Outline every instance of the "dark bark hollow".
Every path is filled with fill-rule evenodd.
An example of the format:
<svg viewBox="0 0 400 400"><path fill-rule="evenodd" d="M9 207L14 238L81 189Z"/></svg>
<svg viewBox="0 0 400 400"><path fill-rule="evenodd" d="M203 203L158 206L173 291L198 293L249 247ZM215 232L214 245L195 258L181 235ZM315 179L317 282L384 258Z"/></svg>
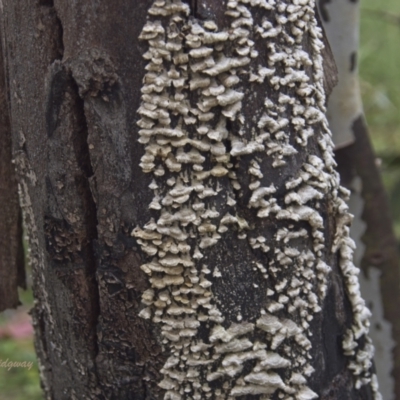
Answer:
<svg viewBox="0 0 400 400"><path fill-rule="evenodd" d="M3 1L2 26L7 45L3 51L8 68L14 155L21 185L21 201L29 237L34 273L36 347L40 361L43 386L48 399L246 399L287 398L362 399L379 398L371 363L367 312L359 294L348 231L348 217L334 165L331 142L324 113L325 92L333 81L323 75L323 36L317 24L314 4L304 0L297 4L238 1L141 1L137 3L96 1L83 2L7 0ZM18 139L22 131L27 141L22 148Z"/></svg>

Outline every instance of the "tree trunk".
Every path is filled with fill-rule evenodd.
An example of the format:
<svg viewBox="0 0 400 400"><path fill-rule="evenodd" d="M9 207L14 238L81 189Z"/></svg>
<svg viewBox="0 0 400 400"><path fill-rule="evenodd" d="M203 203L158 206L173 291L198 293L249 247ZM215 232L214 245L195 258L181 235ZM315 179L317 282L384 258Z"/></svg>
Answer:
<svg viewBox="0 0 400 400"><path fill-rule="evenodd" d="M9 86L14 158L18 174L24 219L29 235L36 301L33 316L42 381L47 399L316 399L379 399L368 331L368 312L360 295L356 269L352 263L353 244L348 235L350 219L334 167L333 148L325 116L325 94L332 82L333 63L316 18L314 1L286 1L144 0L137 3L120 1L2 0L2 28Z"/></svg>
<svg viewBox="0 0 400 400"><path fill-rule="evenodd" d="M5 73L3 59L0 62L0 168L0 278L0 311L10 308L16 307L20 304L18 297L18 286L25 287L24 256L22 244L22 225L20 209L18 202L18 191L17 180L15 174L15 169L12 163L12 152L11 129L9 117L9 113L6 96L7 96ZM1 48L2 44L0 38L0 54L2 54Z"/></svg>
<svg viewBox="0 0 400 400"><path fill-rule="evenodd" d="M339 82L329 99L327 114L336 149L336 156L342 184L352 192L349 203L350 211L354 216L350 233L357 246L354 259L355 265L361 269L360 281L362 293L372 311L371 326L371 335L375 348L375 356L377 375L382 388L381 392L385 400L393 400L400 397L400 347L396 345L395 339L400 337L400 315L398 308L400 297L399 287L400 281L400 271L398 245L393 230L388 201L370 141L363 111L358 79L359 15L360 2L353 2L346 0L319 0L319 6L324 26L337 64L339 75Z"/></svg>
<svg viewBox="0 0 400 400"><path fill-rule="evenodd" d="M400 335L400 317L398 308L400 276L398 246L392 227L392 221L388 202L369 137L364 117L360 116L354 123L355 143L336 152L336 157L343 184L353 192L350 201L350 211L356 216L351 225L358 248L355 259L362 271L360 277L361 290L372 313L370 333L374 343L377 374L382 388L381 392L385 400L395 400L400 394L400 383L398 378L400 374L400 349L395 340Z"/></svg>

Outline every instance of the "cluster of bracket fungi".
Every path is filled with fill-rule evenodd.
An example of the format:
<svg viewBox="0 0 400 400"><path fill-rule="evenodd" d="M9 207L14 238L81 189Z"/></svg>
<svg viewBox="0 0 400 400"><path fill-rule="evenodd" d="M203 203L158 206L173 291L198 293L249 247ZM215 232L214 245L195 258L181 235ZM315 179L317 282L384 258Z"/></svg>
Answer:
<svg viewBox="0 0 400 400"><path fill-rule="evenodd" d="M353 244L349 236L349 216L344 198L347 193L339 184L332 153L333 146L326 118L322 57L322 33L316 23L314 0L228 0L225 8L231 26L221 30L213 20L200 21L190 17L189 5L179 0L156 0L148 11L148 19L139 38L148 43L146 72L143 81L139 126L139 140L145 151L140 164L143 172L154 176L149 187L155 195L149 206L153 217L143 226L137 227L132 231L148 261L140 267L149 277L150 288L143 293L141 316L160 325L162 346L170 355L162 369L163 379L159 384L165 391L165 399L231 399L246 395L259 395L265 400L277 392L279 398L305 400L318 398L307 382L314 371L311 365L311 338L310 323L321 308L327 289L330 267L326 262L326 252L340 252L340 264L353 310L353 325L346 333L343 345L359 387L375 379L371 372L372 346L367 338L369 313L360 295L356 269L352 262ZM217 246L227 231L236 231L238 240L245 240L254 252L254 269L264 277L268 301L254 321L246 321L239 312L235 322L229 322L218 307L212 287L214 279L224 279L221 268L208 266L204 261L206 249ZM313 139L319 146L279 188L264 173L266 162L273 169L289 169L290 160ZM259 221L269 218L278 222L273 237L264 233L264 224L258 226L239 214L237 204L250 189L248 208L253 210ZM335 214L337 228L332 249L326 249L324 221L321 210L323 201L329 201ZM255 88L265 93L264 105L247 120L243 111L245 102L251 101ZM237 175L236 162L245 158L250 181L245 189ZM305 35L312 46L308 54L303 48ZM274 15L271 19L257 17L256 14ZM305 246L291 246L293 240ZM307 223L308 228L300 227L299 222ZM211 389L216 381L219 389Z"/></svg>

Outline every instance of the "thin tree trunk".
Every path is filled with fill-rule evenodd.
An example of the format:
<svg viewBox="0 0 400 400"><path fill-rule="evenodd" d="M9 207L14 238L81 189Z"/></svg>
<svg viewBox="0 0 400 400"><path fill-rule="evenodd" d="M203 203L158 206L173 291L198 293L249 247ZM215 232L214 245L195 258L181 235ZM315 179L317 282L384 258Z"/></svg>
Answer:
<svg viewBox="0 0 400 400"><path fill-rule="evenodd" d="M358 80L359 12L360 2L353 2L346 0L319 0L319 6L323 22L339 70L339 82L329 99L327 114L336 149L336 156L342 184L352 192L349 205L354 218L351 229L351 237L356 241L355 264L362 271L360 276L361 290L373 315L371 321L371 335L375 348L375 358L378 378L382 388L381 392L385 400L393 400L400 397L400 349L395 340L400 337L400 314L398 308L400 297L399 287L400 283L400 271L398 247L393 230L388 201L370 141L362 107L361 95Z"/></svg>
<svg viewBox="0 0 400 400"><path fill-rule="evenodd" d="M362 272L360 281L362 292L373 315L371 319L371 334L374 344L377 369L382 387L382 391L385 400L396 399L400 394L399 378L400 372L400 347L395 343L400 334L400 317L398 308L400 272L398 246L392 227L392 221L389 204L376 162L375 156L368 135L366 124L364 118L360 116L354 123L355 143L335 152L343 184L353 191L350 207L351 212L355 213L357 219L353 221L353 225L362 223L361 229L355 230L355 237L361 240L358 244L359 252L357 259ZM358 186L353 184L358 181Z"/></svg>
<svg viewBox="0 0 400 400"><path fill-rule="evenodd" d="M3 0L2 27L7 43L4 51L9 73L14 155L20 182L25 223L30 234L36 303L33 314L43 386L48 399L316 399L379 399L368 331L368 313L360 296L348 226L350 220L334 168L332 145L325 116L325 91L333 77L324 76L322 55L329 58L315 15L315 3L304 0L294 3L255 1L141 1L137 3L96 1L79 2ZM27 140L24 148L19 147L21 131Z"/></svg>

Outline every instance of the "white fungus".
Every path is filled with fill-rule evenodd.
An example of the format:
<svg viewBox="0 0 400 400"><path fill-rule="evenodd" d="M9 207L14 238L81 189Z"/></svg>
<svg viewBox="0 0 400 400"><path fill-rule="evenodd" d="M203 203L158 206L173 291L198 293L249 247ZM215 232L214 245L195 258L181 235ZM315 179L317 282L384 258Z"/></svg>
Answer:
<svg viewBox="0 0 400 400"><path fill-rule="evenodd" d="M351 367L362 385L372 379L369 364L371 348L357 350L356 340L367 334L368 313L363 308L351 259L352 252L347 230L347 208L339 196L337 175L333 170L332 144L325 117L322 58L322 35L314 14L315 0L295 0L289 6L282 0L227 0L226 13L230 25L221 30L214 21L199 21L189 17L190 7L180 0L155 0L149 11L149 18L139 37L150 47L144 57L147 63L142 89L142 103L139 109L139 141L145 149L140 165L144 173L153 174L149 188L154 194L149 210L157 216L144 226L135 228L132 233L148 259L140 268L148 275L151 288L141 296L145 307L140 315L161 325L162 345L172 354L161 370L164 379L158 385L166 390L164 399L211 398L211 389L207 381L222 380L217 398L225 399L258 394L305 400L316 398L307 381L313 370L308 355L311 346L309 324L319 311L327 289L330 267L326 265L321 251L325 248L324 221L315 202L329 199L338 221L333 251L340 251L342 269L353 308L354 323L345 336L344 346L352 361ZM226 266L221 259L210 270L202 264L213 247L224 241L225 232L232 232L250 248L253 266L264 282L254 282L254 291L266 286L268 299L254 323L249 323L243 310L236 310L230 323L219 307L220 300L213 290L213 281L225 280ZM284 188L275 187L264 173L265 163L282 172L314 135L320 155L310 155L288 179ZM263 106L247 121L242 109L254 96L249 86L268 90ZM236 204L244 199L244 189L251 192L248 197L248 207L257 217L257 223L250 223L235 210ZM245 189L237 178L235 160L248 159L249 186ZM262 26L256 25L252 14L259 10L274 10L274 21L263 21ZM197 336L200 326L209 329L209 344L199 342ZM274 219L277 229L267 234L263 224L266 218ZM290 369L293 378L284 378L273 369ZM302 47L306 36L312 49L308 55ZM292 240L313 244L303 246L289 245ZM243 372L243 364L252 360L250 371ZM255 332L264 336L264 343L254 340ZM295 228L299 222L309 225L309 230ZM229 120L237 127L228 131ZM292 353L285 351L294 341ZM285 190L283 202L277 196ZM273 276L277 284L273 285L268 276ZM205 279L212 272L213 280ZM264 60L258 54L268 54Z"/></svg>

